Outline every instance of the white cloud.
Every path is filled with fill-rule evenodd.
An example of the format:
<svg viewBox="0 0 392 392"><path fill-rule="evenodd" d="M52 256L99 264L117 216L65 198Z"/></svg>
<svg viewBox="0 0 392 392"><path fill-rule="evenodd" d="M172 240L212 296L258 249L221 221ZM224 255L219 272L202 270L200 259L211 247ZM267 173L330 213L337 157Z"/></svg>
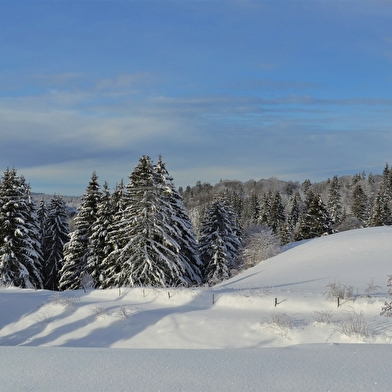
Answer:
<svg viewBox="0 0 392 392"><path fill-rule="evenodd" d="M105 78L98 81L95 86L95 89L99 91L106 90L121 90L125 89L134 88L138 85L151 83L154 78L154 76L148 72L136 72L138 73L126 74L122 74L117 76L113 78Z"/></svg>

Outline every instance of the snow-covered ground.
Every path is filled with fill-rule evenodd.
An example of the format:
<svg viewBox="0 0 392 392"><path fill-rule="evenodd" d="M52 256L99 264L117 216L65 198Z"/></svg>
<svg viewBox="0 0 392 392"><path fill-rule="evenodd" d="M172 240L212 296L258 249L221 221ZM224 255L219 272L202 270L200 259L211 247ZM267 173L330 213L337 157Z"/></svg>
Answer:
<svg viewBox="0 0 392 392"><path fill-rule="evenodd" d="M282 253L213 288L187 289L155 289L143 288L82 292L60 292L23 290L14 288L0 289L0 390L13 391L73 390L160 391L354 391L389 391L392 379L391 360L392 319L379 315L385 301L391 302L387 288L388 275L392 274L392 227L381 227L346 232L299 243ZM353 299L344 299L328 298L331 285L352 288ZM371 285L374 289L367 293Z"/></svg>

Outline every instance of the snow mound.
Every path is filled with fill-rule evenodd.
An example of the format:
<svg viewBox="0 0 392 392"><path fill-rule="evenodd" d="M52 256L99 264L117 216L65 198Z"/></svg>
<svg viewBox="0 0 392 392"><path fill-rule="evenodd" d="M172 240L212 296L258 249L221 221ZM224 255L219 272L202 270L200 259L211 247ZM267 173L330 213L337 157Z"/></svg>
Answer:
<svg viewBox="0 0 392 392"><path fill-rule="evenodd" d="M392 274L391 256L392 252L392 226L353 230L296 243L285 252L265 261L237 276L220 284L216 287L236 289L250 287L259 287L264 285L292 291L309 291L315 293L322 292L329 283L334 282L353 286L359 292L363 292L367 287L369 280L373 279L381 288L382 293L387 294L387 283L388 275Z"/></svg>

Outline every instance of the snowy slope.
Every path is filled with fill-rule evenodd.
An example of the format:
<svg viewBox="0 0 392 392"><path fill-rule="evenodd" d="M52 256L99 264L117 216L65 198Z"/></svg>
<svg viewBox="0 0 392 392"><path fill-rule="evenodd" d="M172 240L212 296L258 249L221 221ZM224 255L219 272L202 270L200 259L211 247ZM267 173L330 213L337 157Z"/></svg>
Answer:
<svg viewBox="0 0 392 392"><path fill-rule="evenodd" d="M369 279L374 279L376 284L382 286L381 292L386 293L387 275L392 274L392 227L378 227L374 228L354 230L297 243L289 250L274 257L245 272L239 276L221 284L220 287L237 288L243 288L247 286L258 287L262 284L285 290L300 292L308 291L314 293L323 292L326 285L334 281L353 286L357 291L362 292L366 289Z"/></svg>
<svg viewBox="0 0 392 392"><path fill-rule="evenodd" d="M392 227L383 227L345 232L296 244L285 252L213 288L187 289L130 289L83 292L79 291L58 293L10 288L0 290L0 390L143 390L147 391L254 390L348 390L388 390L391 357L392 319L379 316L385 300L392 300L387 293L387 280L392 271ZM327 299L326 286L332 283L353 287L354 299L346 300ZM359 333L348 334L349 326L355 315ZM369 298L364 295L370 281L378 287ZM320 322L319 315L328 315L326 322Z"/></svg>

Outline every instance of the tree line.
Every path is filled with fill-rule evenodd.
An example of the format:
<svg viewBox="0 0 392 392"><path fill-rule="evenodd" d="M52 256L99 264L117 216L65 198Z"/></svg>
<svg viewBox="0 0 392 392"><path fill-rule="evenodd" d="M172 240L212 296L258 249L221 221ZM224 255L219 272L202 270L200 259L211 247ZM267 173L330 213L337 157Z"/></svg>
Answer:
<svg viewBox="0 0 392 392"><path fill-rule="evenodd" d="M0 183L0 284L29 288L42 288L52 290L71 290L83 288L104 288L142 286L162 287L211 285L228 278L233 274L279 252L281 246L292 242L359 227L387 225L392 224L391 206L392 198L392 170L386 165L382 175L365 174L329 179L325 182L313 184L307 179L302 184L271 179L242 183L238 181L222 181L214 186L199 181L195 186L177 190L160 156L156 164L147 156L143 156L131 174L126 185L122 180L111 193L106 181L101 187L94 172L83 196L70 231L66 205L62 197L55 194L48 203L41 199L38 204L32 196L30 187L23 176L19 176L14 168L5 170Z"/></svg>
<svg viewBox="0 0 392 392"><path fill-rule="evenodd" d="M48 207L42 200L38 207L31 198L30 188L23 177L18 176L15 169L6 169L0 185L0 240L0 283L22 287L31 287L55 290L70 290L88 287L95 288L105 288L129 286L152 286L156 287L189 286L214 283L227 277L231 260L239 255L242 243L240 226L229 203L222 198L217 198L203 223L203 235L199 244L196 240L189 217L181 197L161 158L155 165L148 156L143 156L129 177L129 181L126 185L121 181L111 194L106 181L101 188L95 171L92 176L73 222L74 229L69 233L65 204L60 196L55 196Z"/></svg>
<svg viewBox="0 0 392 392"><path fill-rule="evenodd" d="M208 208L215 195L224 193L232 205L246 233L255 229L262 227L272 230L282 245L295 241L298 241L336 232L365 227L392 225L392 170L387 163L381 175L376 175L363 173L338 178L336 175L325 181L312 184L310 180L306 180L302 183L289 181L280 181L275 178L265 179L258 181L251 180L245 183L231 180L221 181L215 185L199 182L193 187L188 186L185 190L180 187L180 192L189 213L197 236L200 231L200 224L205 212Z"/></svg>

